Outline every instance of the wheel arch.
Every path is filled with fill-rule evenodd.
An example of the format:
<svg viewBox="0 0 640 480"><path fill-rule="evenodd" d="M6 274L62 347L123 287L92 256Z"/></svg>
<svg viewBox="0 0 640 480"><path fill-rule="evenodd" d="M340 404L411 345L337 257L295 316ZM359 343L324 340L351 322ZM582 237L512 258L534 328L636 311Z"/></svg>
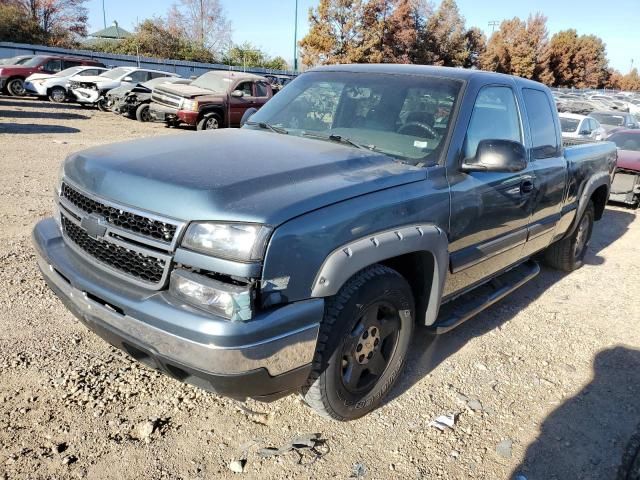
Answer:
<svg viewBox="0 0 640 480"><path fill-rule="evenodd" d="M220 106L209 106L203 108L199 113L198 117L197 122L199 122L203 119L215 114L219 116L221 121L221 124L224 125L226 118L224 114L224 109Z"/></svg>
<svg viewBox="0 0 640 480"><path fill-rule="evenodd" d="M432 325L437 317L448 266L448 241L445 233L434 224L406 226L375 233L351 242L336 249L326 258L316 276L312 288L312 297L328 297L336 294L349 279L364 269L375 264L382 264L397 271L405 278L411 287L416 304L416 320L426 325Z"/></svg>
<svg viewBox="0 0 640 480"><path fill-rule="evenodd" d="M579 199L576 215L570 227L567 231L564 237L571 235L577 227L582 216L590 201L594 200L595 214L595 220L600 220L603 216L605 207L609 197L610 189L610 178L606 171L592 177L587 183Z"/></svg>

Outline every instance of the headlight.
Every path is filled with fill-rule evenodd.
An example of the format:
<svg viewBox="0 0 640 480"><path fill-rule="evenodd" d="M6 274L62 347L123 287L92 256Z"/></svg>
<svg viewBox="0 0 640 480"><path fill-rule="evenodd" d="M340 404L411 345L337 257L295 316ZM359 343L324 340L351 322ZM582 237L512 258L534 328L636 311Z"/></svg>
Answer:
<svg viewBox="0 0 640 480"><path fill-rule="evenodd" d="M251 290L249 286L242 286L227 284L205 276L184 270L174 270L171 275L170 292L175 296L182 299L191 304L233 321L245 321L252 319L251 296Z"/></svg>
<svg viewBox="0 0 640 480"><path fill-rule="evenodd" d="M194 100L192 100L182 99L180 105L180 110L184 110L197 112L198 110L198 101Z"/></svg>
<svg viewBox="0 0 640 480"><path fill-rule="evenodd" d="M226 259L248 262L262 260L268 239L272 231L271 227L255 224L230 224L208 222L204 223L192 223L188 228L182 243L183 247L202 253Z"/></svg>

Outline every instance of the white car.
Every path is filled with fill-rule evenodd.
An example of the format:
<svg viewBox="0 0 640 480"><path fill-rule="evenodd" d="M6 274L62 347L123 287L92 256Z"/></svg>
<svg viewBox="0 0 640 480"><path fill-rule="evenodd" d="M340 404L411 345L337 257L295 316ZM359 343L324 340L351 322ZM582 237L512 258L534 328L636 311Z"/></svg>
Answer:
<svg viewBox="0 0 640 480"><path fill-rule="evenodd" d="M119 67L108 71L98 76L90 77L75 76L70 79L70 88L77 102L83 104L94 104L101 110L107 110L106 93L110 90L122 86L129 86L133 87L140 83L143 83L152 79L162 77L175 77L179 75L164 71L136 68L138 67Z"/></svg>
<svg viewBox="0 0 640 480"><path fill-rule="evenodd" d="M65 101L68 97L68 87L69 79L74 76L81 77L96 76L109 70L107 68L91 66L76 66L65 69L55 74L50 74L36 73L29 76L25 81L24 86L27 93L43 97L47 97L53 102L60 103Z"/></svg>
<svg viewBox="0 0 640 480"><path fill-rule="evenodd" d="M569 113L561 113L559 114L561 126L562 136L568 138L591 139L597 141L601 141L605 139L607 135L606 131L597 120L588 116Z"/></svg>

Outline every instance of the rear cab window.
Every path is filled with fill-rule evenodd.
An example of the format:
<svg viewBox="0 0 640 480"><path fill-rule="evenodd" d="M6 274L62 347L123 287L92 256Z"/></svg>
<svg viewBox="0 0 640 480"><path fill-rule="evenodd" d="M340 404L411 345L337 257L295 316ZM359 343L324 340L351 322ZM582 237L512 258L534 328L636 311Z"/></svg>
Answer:
<svg viewBox="0 0 640 480"><path fill-rule="evenodd" d="M553 111L547 95L544 91L528 88L523 88L522 92L531 133L532 141L532 158L537 159L551 158L557 156L560 150L559 140L557 134Z"/></svg>

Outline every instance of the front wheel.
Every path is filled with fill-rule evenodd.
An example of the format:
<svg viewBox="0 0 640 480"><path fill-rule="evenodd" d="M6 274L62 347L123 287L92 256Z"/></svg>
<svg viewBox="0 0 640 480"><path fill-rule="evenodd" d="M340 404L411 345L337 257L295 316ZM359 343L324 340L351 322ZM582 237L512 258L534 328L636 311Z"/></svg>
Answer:
<svg viewBox="0 0 640 480"><path fill-rule="evenodd" d="M105 98L100 98L96 103L97 108L101 111L103 112L107 112L110 111L107 101Z"/></svg>
<svg viewBox="0 0 640 480"><path fill-rule="evenodd" d="M8 93L12 96L21 96L25 95L24 81L20 78L14 78L9 81L6 86Z"/></svg>
<svg viewBox="0 0 640 480"><path fill-rule="evenodd" d="M396 271L382 265L374 265L353 276L335 296L327 301L319 336L311 374L303 390L303 396L306 403L323 416L341 421L353 420L363 416L378 407L395 383L403 367L412 336L414 320L414 301L411 289L406 280Z"/></svg>
<svg viewBox="0 0 640 480"><path fill-rule="evenodd" d="M207 130L214 130L220 128L220 118L215 114L202 118L198 123L196 127L198 131Z"/></svg>
<svg viewBox="0 0 640 480"><path fill-rule="evenodd" d="M136 119L141 122L149 122L153 119L151 119L150 110L150 105L148 104L141 104L141 105L137 107L135 115Z"/></svg>
<svg viewBox="0 0 640 480"><path fill-rule="evenodd" d="M62 87L53 87L49 93L48 97L51 102L57 103L61 103L65 102L67 95L67 94L66 90Z"/></svg>
<svg viewBox="0 0 640 480"><path fill-rule="evenodd" d="M590 239L592 234L595 215L595 207L591 200L585 210L577 226L572 234L548 247L544 254L544 261L551 267L567 272L571 272L578 269L583 265L585 256L588 249Z"/></svg>

